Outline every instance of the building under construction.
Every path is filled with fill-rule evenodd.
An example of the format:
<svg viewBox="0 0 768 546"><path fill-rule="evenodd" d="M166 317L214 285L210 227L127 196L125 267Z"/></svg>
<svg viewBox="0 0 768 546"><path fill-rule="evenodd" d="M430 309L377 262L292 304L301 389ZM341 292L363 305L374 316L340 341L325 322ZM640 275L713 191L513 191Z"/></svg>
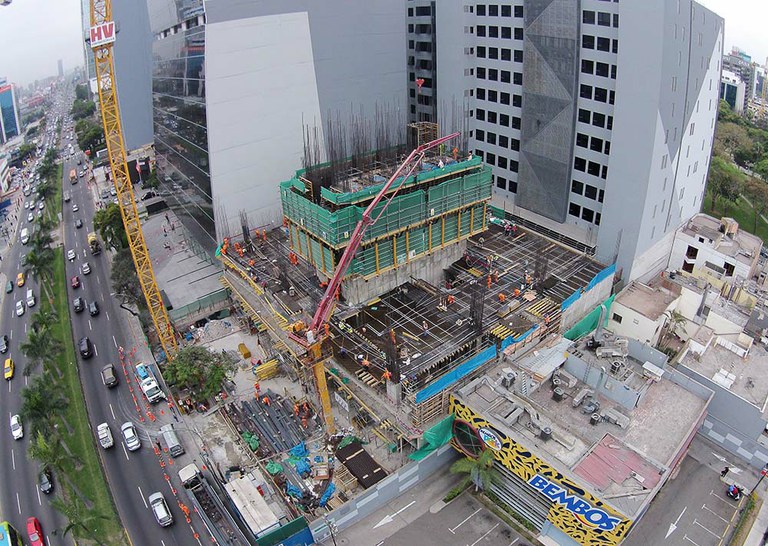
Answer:
<svg viewBox="0 0 768 546"><path fill-rule="evenodd" d="M369 227L345 277L342 298L351 305L364 303L414 278L440 285L444 270L464 254L467 239L487 229L487 204L491 197L492 181L491 169L483 164L480 158L463 155L457 147L442 147L423 161L413 175L396 180L387 196L391 199L385 211L382 202L374 212L375 223ZM285 225L288 229L291 250L313 266L322 281L331 276L365 208L376 196L409 151L405 146L395 145L382 150L361 153L298 170L293 178L281 184L281 196ZM437 138L436 124L420 123L409 126L409 140L416 145Z"/></svg>

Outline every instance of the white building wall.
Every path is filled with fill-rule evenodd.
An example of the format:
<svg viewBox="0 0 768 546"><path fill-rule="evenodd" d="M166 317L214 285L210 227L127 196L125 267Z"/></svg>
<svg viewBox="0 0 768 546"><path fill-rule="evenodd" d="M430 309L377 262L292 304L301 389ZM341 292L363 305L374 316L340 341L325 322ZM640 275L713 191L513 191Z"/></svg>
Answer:
<svg viewBox="0 0 768 546"><path fill-rule="evenodd" d="M713 248L709 242L702 243L697 238L681 232L677 232L670 256L669 265L669 269L676 270L682 269L685 263L693 263L694 270L699 269L706 268L706 262L725 268L726 263L734 266L734 278L748 279L751 266L741 262L729 256L726 256ZM695 261L686 257L689 246L697 249L698 251ZM716 274L717 272L710 269L710 274Z"/></svg>
<svg viewBox="0 0 768 546"><path fill-rule="evenodd" d="M655 345L658 339L663 319L659 322L654 321L627 307L615 301L611 308L611 315L606 328L618 336L628 337ZM618 315L621 319L621 324L616 320Z"/></svg>

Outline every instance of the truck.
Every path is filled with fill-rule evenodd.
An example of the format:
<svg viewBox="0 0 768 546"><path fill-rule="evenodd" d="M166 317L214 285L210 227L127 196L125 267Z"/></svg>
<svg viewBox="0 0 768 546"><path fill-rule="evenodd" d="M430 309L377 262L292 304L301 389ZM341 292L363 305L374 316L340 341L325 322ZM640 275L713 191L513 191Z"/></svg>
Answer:
<svg viewBox="0 0 768 546"><path fill-rule="evenodd" d="M160 401L166 399L166 395L159 386L158 382L150 366L142 363L136 364L136 377L142 391L150 403L155 403Z"/></svg>
<svg viewBox="0 0 768 546"><path fill-rule="evenodd" d="M112 434L109 426L106 422L98 425L97 428L97 433L99 442L103 449L107 449L113 446L114 442Z"/></svg>
<svg viewBox="0 0 768 546"><path fill-rule="evenodd" d="M97 236L95 232L90 232L87 237L87 241L92 255L97 255L101 253L101 248Z"/></svg>
<svg viewBox="0 0 768 546"><path fill-rule="evenodd" d="M230 513L225 507L215 490L202 474L194 462L179 470L178 475L194 507L201 516L214 537L221 544L252 544L246 538Z"/></svg>
<svg viewBox="0 0 768 546"><path fill-rule="evenodd" d="M73 184L77 183L77 174L76 169L72 168L69 174L69 179L71 184Z"/></svg>

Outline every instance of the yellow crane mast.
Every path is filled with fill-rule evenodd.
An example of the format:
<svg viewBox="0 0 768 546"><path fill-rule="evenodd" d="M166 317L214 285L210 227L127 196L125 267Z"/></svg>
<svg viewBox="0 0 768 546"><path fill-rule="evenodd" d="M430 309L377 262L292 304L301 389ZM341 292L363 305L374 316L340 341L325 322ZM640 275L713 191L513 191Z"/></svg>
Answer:
<svg viewBox="0 0 768 546"><path fill-rule="evenodd" d="M143 235L128 169L117 94L113 52L113 47L117 30L112 15L112 0L90 0L90 43L94 56L101 113L112 177L128 241L142 290L144 295L158 336L167 358L171 361L177 350L177 341L154 276L151 260Z"/></svg>

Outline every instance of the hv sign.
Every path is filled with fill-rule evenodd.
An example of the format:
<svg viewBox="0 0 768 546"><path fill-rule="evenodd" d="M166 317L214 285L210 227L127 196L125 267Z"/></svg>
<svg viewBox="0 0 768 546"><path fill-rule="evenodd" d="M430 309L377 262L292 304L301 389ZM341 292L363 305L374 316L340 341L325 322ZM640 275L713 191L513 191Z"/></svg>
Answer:
<svg viewBox="0 0 768 546"><path fill-rule="evenodd" d="M115 40L115 25L114 20L90 27L90 43L91 47L95 47L114 42Z"/></svg>

